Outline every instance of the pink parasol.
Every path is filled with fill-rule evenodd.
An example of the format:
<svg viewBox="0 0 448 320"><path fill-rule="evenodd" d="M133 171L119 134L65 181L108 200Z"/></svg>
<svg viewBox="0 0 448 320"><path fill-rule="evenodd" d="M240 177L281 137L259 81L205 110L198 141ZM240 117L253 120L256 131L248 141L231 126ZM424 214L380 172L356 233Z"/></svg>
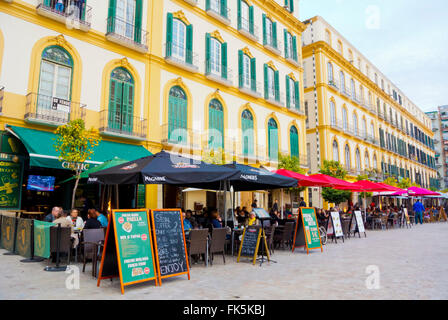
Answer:
<svg viewBox="0 0 448 320"><path fill-rule="evenodd" d="M298 182L298 186L301 187L312 187L329 186L329 183L325 181L321 181L320 179L312 178L314 177L304 175L291 171L284 169L280 169L276 171L274 173L284 176L296 179Z"/></svg>

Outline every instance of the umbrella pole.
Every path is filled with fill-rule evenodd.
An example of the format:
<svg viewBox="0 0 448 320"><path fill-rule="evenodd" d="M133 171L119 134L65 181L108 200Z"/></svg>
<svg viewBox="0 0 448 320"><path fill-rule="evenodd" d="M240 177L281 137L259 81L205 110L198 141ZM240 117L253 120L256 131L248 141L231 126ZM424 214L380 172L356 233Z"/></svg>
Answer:
<svg viewBox="0 0 448 320"><path fill-rule="evenodd" d="M119 209L119 188L118 190L119 186L117 185L115 185L115 189L116 205L116 209Z"/></svg>
<svg viewBox="0 0 448 320"><path fill-rule="evenodd" d="M284 205L283 190L282 188L281 191L281 215L283 220L284 218L284 207L283 209Z"/></svg>

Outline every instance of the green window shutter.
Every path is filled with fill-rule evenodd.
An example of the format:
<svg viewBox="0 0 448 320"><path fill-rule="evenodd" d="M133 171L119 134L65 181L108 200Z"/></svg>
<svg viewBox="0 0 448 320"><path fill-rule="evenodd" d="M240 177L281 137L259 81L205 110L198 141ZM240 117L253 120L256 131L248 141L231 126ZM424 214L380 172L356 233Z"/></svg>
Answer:
<svg viewBox="0 0 448 320"><path fill-rule="evenodd" d="M239 50L238 53L238 61L239 73L238 71L239 77L239 87L242 88L244 83L243 80L244 75L243 70L244 70L243 65L243 55L244 55L242 50Z"/></svg>
<svg viewBox="0 0 448 320"><path fill-rule="evenodd" d="M298 61L298 57L297 42L297 36L294 36L293 39L293 49L292 47L293 53L293 59L296 61Z"/></svg>
<svg viewBox="0 0 448 320"><path fill-rule="evenodd" d="M143 9L142 0L136 0L136 5L135 20L135 24L134 29L135 27L134 37L134 41L137 43L141 43L142 39L142 15Z"/></svg>
<svg viewBox="0 0 448 320"><path fill-rule="evenodd" d="M256 58L252 58L251 61L251 87L254 92L258 91L257 90L256 73Z"/></svg>
<svg viewBox="0 0 448 320"><path fill-rule="evenodd" d="M134 87L132 84L126 83L123 86L123 102L121 112L121 130L125 131L126 132L133 132L133 109L134 91Z"/></svg>
<svg viewBox="0 0 448 320"><path fill-rule="evenodd" d="M266 14L263 14L262 16L263 22L262 20L263 30L263 45L266 45L267 43L267 38L266 21Z"/></svg>
<svg viewBox="0 0 448 320"><path fill-rule="evenodd" d="M121 82L111 79L110 82L110 90L109 107L108 124L108 128L113 129L120 129L120 117L123 95L123 85Z"/></svg>
<svg viewBox="0 0 448 320"><path fill-rule="evenodd" d="M291 156L299 158L299 146L298 133L296 128L294 127L292 127L290 131L290 144Z"/></svg>
<svg viewBox="0 0 448 320"><path fill-rule="evenodd" d="M254 139L253 124L253 120L242 117L241 122L242 120L242 144L243 154L246 156L250 155L254 155L254 143L255 145Z"/></svg>
<svg viewBox="0 0 448 320"><path fill-rule="evenodd" d="M227 79L228 75L227 64L228 64L227 53L227 43L222 43L221 49L222 65L222 77L225 79Z"/></svg>
<svg viewBox="0 0 448 320"><path fill-rule="evenodd" d="M289 0L290 11L291 13L294 12L294 0Z"/></svg>
<svg viewBox="0 0 448 320"><path fill-rule="evenodd" d="M291 55L288 49L289 49L288 46L288 32L285 28L284 31L284 44L285 58L290 58L291 56Z"/></svg>
<svg viewBox="0 0 448 320"><path fill-rule="evenodd" d="M51 0L44 0L44 6L49 7L51 6Z"/></svg>
<svg viewBox="0 0 448 320"><path fill-rule="evenodd" d="M206 0L206 10L209 10L210 8L210 0Z"/></svg>
<svg viewBox="0 0 448 320"><path fill-rule="evenodd" d="M276 101L280 101L280 97L279 82L279 71L275 71L275 75L274 73L275 79L275 97Z"/></svg>
<svg viewBox="0 0 448 320"><path fill-rule="evenodd" d="M269 127L268 130L269 131L268 135L269 141L268 140L269 147L268 145L269 151L269 159L272 160L276 161L278 158L278 129L274 127Z"/></svg>
<svg viewBox="0 0 448 320"><path fill-rule="evenodd" d="M172 52L172 48L173 24L173 15L172 13L168 13L167 16L167 22L166 41L166 57L171 57Z"/></svg>
<svg viewBox="0 0 448 320"><path fill-rule="evenodd" d="M206 53L206 72L207 74L211 72L211 64L210 57L211 37L210 33L206 33L205 42L205 46L206 50L205 55Z"/></svg>
<svg viewBox="0 0 448 320"><path fill-rule="evenodd" d="M209 148L216 150L221 149L219 148L223 149L224 145L223 124L223 112L222 110L218 110L210 106L209 109L209 123L210 139ZM214 130L218 131L220 135L220 138L219 136L215 136L215 134L217 134Z"/></svg>
<svg viewBox="0 0 448 320"><path fill-rule="evenodd" d="M186 27L186 63L191 64L193 64L193 24L192 26L191 24Z"/></svg>
<svg viewBox="0 0 448 320"><path fill-rule="evenodd" d="M267 99L269 98L268 83L268 65L266 64L264 64L264 87L265 99Z"/></svg>
<svg viewBox="0 0 448 320"><path fill-rule="evenodd" d="M251 34L252 34L256 33L254 31L254 8L255 7L251 6L249 8L249 30Z"/></svg>
<svg viewBox="0 0 448 320"><path fill-rule="evenodd" d="M116 0L109 0L108 17L107 33L111 33L115 32L115 26L116 8ZM50 2L50 0L46 0L49 2Z"/></svg>
<svg viewBox="0 0 448 320"><path fill-rule="evenodd" d="M291 95L290 91L290 88L289 83L290 79L289 75L286 75L286 104L287 108L290 108L290 103L291 101L290 96L291 98L290 93Z"/></svg>
<svg viewBox="0 0 448 320"><path fill-rule="evenodd" d="M187 121L188 113L187 100L180 97L176 97L169 95L168 133L168 137L169 141L174 143L185 144L187 141ZM184 129L183 132L177 132L177 129Z"/></svg>
<svg viewBox="0 0 448 320"><path fill-rule="evenodd" d="M274 46L277 50L278 46L277 39L277 22L273 22L272 28L273 32L273 36Z"/></svg>
<svg viewBox="0 0 448 320"><path fill-rule="evenodd" d="M296 81L294 85L295 89L295 93L294 91L295 97L295 101L296 103L295 108L300 111L300 92L299 81Z"/></svg>
<svg viewBox="0 0 448 320"><path fill-rule="evenodd" d="M237 0L237 24L238 30L240 30L242 25L241 8L241 1L243 0Z"/></svg>
<svg viewBox="0 0 448 320"><path fill-rule="evenodd" d="M227 0L221 0L221 15L226 18L228 18L227 11Z"/></svg>

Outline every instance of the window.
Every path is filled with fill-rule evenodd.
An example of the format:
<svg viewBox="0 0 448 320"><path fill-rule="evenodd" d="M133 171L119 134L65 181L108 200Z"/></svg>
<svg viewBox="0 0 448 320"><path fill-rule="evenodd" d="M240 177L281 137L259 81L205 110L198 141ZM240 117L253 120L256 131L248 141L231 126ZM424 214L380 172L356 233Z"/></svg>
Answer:
<svg viewBox="0 0 448 320"><path fill-rule="evenodd" d="M254 36L254 17L253 6L248 6L250 5L246 2L242 0L238 0L238 28L239 30L243 30L250 33Z"/></svg>
<svg viewBox="0 0 448 320"><path fill-rule="evenodd" d="M210 68L212 73L220 74L221 72L221 43L217 40L213 38L211 38L210 51Z"/></svg>
<svg viewBox="0 0 448 320"><path fill-rule="evenodd" d="M277 161L278 159L279 148L278 143L278 126L276 121L272 118L271 118L268 123L268 141L269 159L272 160Z"/></svg>
<svg viewBox="0 0 448 320"><path fill-rule="evenodd" d="M170 57L174 58L178 61L188 64L193 64L193 25L186 25L183 21L173 18L173 13L168 13L167 18L167 24L166 47L166 57Z"/></svg>
<svg viewBox="0 0 448 320"><path fill-rule="evenodd" d="M217 38L211 37L211 33L206 33L206 74L214 74L219 76L227 80L227 43L221 43Z"/></svg>
<svg viewBox="0 0 448 320"><path fill-rule="evenodd" d="M253 156L254 154L254 147L255 143L254 134L254 124L253 117L252 113L248 110L247 109L243 111L241 120L242 124L242 151L244 156Z"/></svg>
<svg viewBox="0 0 448 320"><path fill-rule="evenodd" d="M335 105L333 101L330 101L330 117L331 125L336 125L336 109Z"/></svg>
<svg viewBox="0 0 448 320"><path fill-rule="evenodd" d="M336 140L333 143L333 161L335 161L339 162L339 153L338 144Z"/></svg>
<svg viewBox="0 0 448 320"><path fill-rule="evenodd" d="M350 154L350 150L348 145L346 145L345 148L345 159L346 169L349 170L351 169L351 163Z"/></svg>
<svg viewBox="0 0 448 320"><path fill-rule="evenodd" d="M185 144L187 141L187 124L188 114L187 101L187 97L183 89L177 86L171 88L169 93L168 120L168 141L172 143Z"/></svg>
<svg viewBox="0 0 448 320"><path fill-rule="evenodd" d="M365 169L370 168L370 161L368 152L366 150L365 157L365 168L367 168Z"/></svg>
<svg viewBox="0 0 448 320"><path fill-rule="evenodd" d="M333 71L333 67L332 63L328 62L328 68L327 66L328 72L328 80L330 84L333 84L334 82Z"/></svg>
<svg viewBox="0 0 448 320"><path fill-rule="evenodd" d="M111 74L110 87L109 116L109 129L118 131L119 132L126 132L131 133L133 130L133 120L134 98L134 81L130 73L125 69L120 67L113 70Z"/></svg>
<svg viewBox="0 0 448 320"><path fill-rule="evenodd" d="M73 60L69 53L61 47L57 46L52 46L47 48L43 51L42 56L40 72L40 76L36 116L43 116L45 115L58 118L64 122L69 120L70 104L67 108L54 110L52 109L53 97L70 102L71 98L71 91L73 64Z"/></svg>
<svg viewBox="0 0 448 320"><path fill-rule="evenodd" d="M356 149L355 156L355 162L356 160L355 166L356 164L356 169L357 173L360 173L361 169L361 164L360 153L359 149Z"/></svg>
<svg viewBox="0 0 448 320"><path fill-rule="evenodd" d="M377 159L376 155L374 155L373 162L373 168L376 169L377 169L378 164L377 163Z"/></svg>
<svg viewBox="0 0 448 320"><path fill-rule="evenodd" d="M238 54L239 60L239 88L245 88L250 89L254 92L257 92L256 75L256 58L252 58L248 55L243 52L243 50L239 50Z"/></svg>
<svg viewBox="0 0 448 320"><path fill-rule="evenodd" d="M294 126L292 126L290 130L290 141L291 157L295 157L299 158L299 144L298 131L296 127Z"/></svg>
<svg viewBox="0 0 448 320"><path fill-rule="evenodd" d="M209 105L209 148L213 150L218 150L224 148L224 118L223 107L220 101L216 99L212 99Z"/></svg>
<svg viewBox="0 0 448 320"><path fill-rule="evenodd" d="M367 137L367 123L365 118L363 118L362 123L362 131L361 135L365 137Z"/></svg>
<svg viewBox="0 0 448 320"><path fill-rule="evenodd" d="M346 108L344 108L342 109L343 125L343 129L344 131L348 131L348 123L347 112Z"/></svg>
<svg viewBox="0 0 448 320"><path fill-rule="evenodd" d="M292 36L285 28L284 32L285 50L285 58L287 59L291 59L295 61L299 60L298 59L297 50L297 43L296 36Z"/></svg>
<svg viewBox="0 0 448 320"><path fill-rule="evenodd" d="M354 99L358 98L356 96L356 90L355 83L353 79L351 79L351 94Z"/></svg>
<svg viewBox="0 0 448 320"><path fill-rule="evenodd" d="M292 12L290 13L294 12L294 0L285 0L285 7L287 7L289 11L290 12Z"/></svg>
<svg viewBox="0 0 448 320"><path fill-rule="evenodd" d="M375 136L374 123L372 122L371 121L370 128L370 133L372 140Z"/></svg>
<svg viewBox="0 0 448 320"><path fill-rule="evenodd" d="M326 30L325 35L325 39L327 43L331 46L332 46L331 35L330 31L328 30Z"/></svg>
<svg viewBox="0 0 448 320"><path fill-rule="evenodd" d="M343 71L340 71L340 87L342 92L346 92L345 81L345 75Z"/></svg>
<svg viewBox="0 0 448 320"><path fill-rule="evenodd" d="M355 136L358 136L358 118L356 114L357 113L353 113L353 130L354 130L353 132Z"/></svg>
<svg viewBox="0 0 448 320"><path fill-rule="evenodd" d="M265 99L270 100L268 99L274 100L279 102L280 100L279 89L279 72L270 67L266 64L264 65L265 79Z"/></svg>
<svg viewBox="0 0 448 320"><path fill-rule="evenodd" d="M263 45L267 45L277 49L277 27L276 22L271 21L269 18L268 19L264 13L263 15Z"/></svg>
<svg viewBox="0 0 448 320"><path fill-rule="evenodd" d="M342 43L339 39L338 42L338 51L342 56L343 54L343 48Z"/></svg>
<svg viewBox="0 0 448 320"><path fill-rule="evenodd" d="M299 89L299 83L298 81L294 81L291 77L287 75L286 78L286 89L287 97L286 95L287 101L287 108L289 108L293 107L297 110L300 110L300 103L299 94L300 96Z"/></svg>
<svg viewBox="0 0 448 320"><path fill-rule="evenodd" d="M142 26L143 0L115 0L109 2L108 21L108 33L114 33L120 36L134 41L140 43L142 39Z"/></svg>

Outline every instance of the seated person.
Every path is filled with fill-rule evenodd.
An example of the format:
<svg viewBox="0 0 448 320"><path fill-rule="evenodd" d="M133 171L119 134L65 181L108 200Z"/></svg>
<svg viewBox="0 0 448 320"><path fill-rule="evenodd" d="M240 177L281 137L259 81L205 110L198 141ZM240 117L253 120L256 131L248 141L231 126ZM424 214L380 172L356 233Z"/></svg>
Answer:
<svg viewBox="0 0 448 320"><path fill-rule="evenodd" d="M211 214L211 226L214 228L223 228L222 224L222 220L217 210L213 210Z"/></svg>
<svg viewBox="0 0 448 320"><path fill-rule="evenodd" d="M195 217L193 216L193 212L191 210L187 210L185 213L185 217L184 219L188 220L188 221L192 227L192 229L197 229L198 227L198 223L196 221Z"/></svg>
<svg viewBox="0 0 448 320"><path fill-rule="evenodd" d="M47 222L53 222L60 214L59 210L60 211L61 210L60 207L53 207L52 212L46 216L45 215L44 221Z"/></svg>
<svg viewBox="0 0 448 320"><path fill-rule="evenodd" d="M248 226L257 225L257 221L256 216L254 212L251 212L249 215L249 219L247 220L247 224Z"/></svg>
<svg viewBox="0 0 448 320"><path fill-rule="evenodd" d="M239 225L245 225L246 223L247 217L246 219L245 212L241 210L240 209L237 219L237 221Z"/></svg>
<svg viewBox="0 0 448 320"><path fill-rule="evenodd" d="M100 222L102 227L106 228L108 225L108 218L103 214L96 209L95 210L97 216L97 220Z"/></svg>
<svg viewBox="0 0 448 320"><path fill-rule="evenodd" d="M73 247L77 247L79 243L79 239L78 238L75 234L74 232L74 228L71 222L67 218L67 213L60 207L58 207L59 209L58 213L55 220L53 222L54 224L59 225L63 228L67 228L70 227L71 231L71 237L73 241Z"/></svg>
<svg viewBox="0 0 448 320"><path fill-rule="evenodd" d="M77 209L72 209L70 213L70 216L66 218L72 223L72 225L75 230L82 230L84 223L83 219L79 216L79 210Z"/></svg>
<svg viewBox="0 0 448 320"><path fill-rule="evenodd" d="M270 215L271 219L271 223L277 223L275 222L279 223L277 222L282 219L280 219L280 214L278 210L271 210Z"/></svg>
<svg viewBox="0 0 448 320"><path fill-rule="evenodd" d="M99 229L102 227L100 222L97 219L97 214L95 209L89 209L88 212L88 218L84 225L84 229Z"/></svg>
<svg viewBox="0 0 448 320"><path fill-rule="evenodd" d="M189 232L193 229L193 227L189 219L187 218L186 217L186 212L182 212L183 220L183 222L184 232L188 233Z"/></svg>

